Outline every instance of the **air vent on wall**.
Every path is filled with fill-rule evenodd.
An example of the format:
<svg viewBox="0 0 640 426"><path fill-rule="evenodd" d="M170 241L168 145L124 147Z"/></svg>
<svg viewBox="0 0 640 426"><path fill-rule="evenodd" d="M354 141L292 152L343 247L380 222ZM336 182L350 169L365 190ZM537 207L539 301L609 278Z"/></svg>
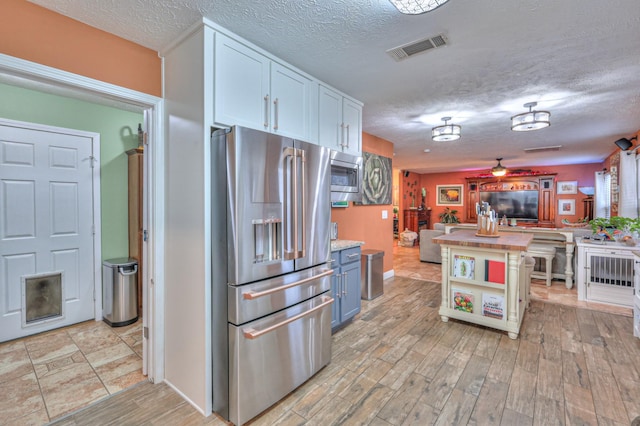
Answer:
<svg viewBox="0 0 640 426"><path fill-rule="evenodd" d="M386 51L394 60L399 61L406 59L414 55L436 48L446 46L447 42L444 35L440 34L435 36L412 42Z"/></svg>
<svg viewBox="0 0 640 426"><path fill-rule="evenodd" d="M539 147L533 148L526 148L523 150L527 153L534 153L550 151L558 151L562 147L560 144L556 146Z"/></svg>

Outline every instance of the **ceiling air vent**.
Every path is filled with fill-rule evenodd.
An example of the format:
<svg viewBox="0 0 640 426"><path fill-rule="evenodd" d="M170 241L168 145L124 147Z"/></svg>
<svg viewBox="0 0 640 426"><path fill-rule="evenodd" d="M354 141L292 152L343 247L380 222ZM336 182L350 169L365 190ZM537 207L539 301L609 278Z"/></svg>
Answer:
<svg viewBox="0 0 640 426"><path fill-rule="evenodd" d="M440 34L432 37L412 42L386 51L394 60L398 61L406 59L414 55L425 52L432 49L446 46L447 43L444 35Z"/></svg>
<svg viewBox="0 0 640 426"><path fill-rule="evenodd" d="M533 148L526 148L523 150L527 153L534 153L550 151L559 151L562 146L558 145L556 146L539 147Z"/></svg>

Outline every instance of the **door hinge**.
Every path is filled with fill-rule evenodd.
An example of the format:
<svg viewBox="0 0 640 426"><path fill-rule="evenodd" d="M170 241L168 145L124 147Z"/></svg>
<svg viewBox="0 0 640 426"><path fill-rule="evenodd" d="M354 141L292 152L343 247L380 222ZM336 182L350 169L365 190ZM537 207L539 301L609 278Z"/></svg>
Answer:
<svg viewBox="0 0 640 426"><path fill-rule="evenodd" d="M143 337L146 339L148 339L148 327L143 327Z"/></svg>
<svg viewBox="0 0 640 426"><path fill-rule="evenodd" d="M148 232L145 228L145 230L143 230L143 241L146 242L148 241Z"/></svg>
<svg viewBox="0 0 640 426"><path fill-rule="evenodd" d="M98 160L92 155L90 156L89 157L89 163L91 168L93 169L95 166L95 162Z"/></svg>
<svg viewBox="0 0 640 426"><path fill-rule="evenodd" d="M95 235L96 231L95 230L95 225L92 225L91 229L92 235L96 236Z"/></svg>

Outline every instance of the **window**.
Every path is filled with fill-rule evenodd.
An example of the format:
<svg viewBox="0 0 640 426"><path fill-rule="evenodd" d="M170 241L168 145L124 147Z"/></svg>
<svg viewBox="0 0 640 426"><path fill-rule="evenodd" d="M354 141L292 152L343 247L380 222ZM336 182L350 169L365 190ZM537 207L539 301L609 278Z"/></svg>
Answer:
<svg viewBox="0 0 640 426"><path fill-rule="evenodd" d="M595 173L595 217L610 218L611 206L611 177L609 172L603 171Z"/></svg>

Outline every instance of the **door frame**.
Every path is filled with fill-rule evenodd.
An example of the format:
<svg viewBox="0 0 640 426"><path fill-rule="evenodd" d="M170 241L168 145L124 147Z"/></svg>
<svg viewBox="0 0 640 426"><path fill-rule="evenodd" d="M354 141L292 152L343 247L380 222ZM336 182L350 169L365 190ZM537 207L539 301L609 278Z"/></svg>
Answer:
<svg viewBox="0 0 640 426"><path fill-rule="evenodd" d="M164 269L164 194L165 190L164 165L164 100L158 97L14 57L0 53L0 81L45 92L49 90L53 93L97 103L110 105L116 108L127 109L135 108L144 113L147 132L147 144L145 148L147 159L144 172L147 179L144 185L145 201L143 215L148 236L147 244L143 244L143 264L147 265L146 272L142 278L143 286L143 325L148 331L145 338L147 350L143 350L143 368L151 382L164 382Z"/></svg>

